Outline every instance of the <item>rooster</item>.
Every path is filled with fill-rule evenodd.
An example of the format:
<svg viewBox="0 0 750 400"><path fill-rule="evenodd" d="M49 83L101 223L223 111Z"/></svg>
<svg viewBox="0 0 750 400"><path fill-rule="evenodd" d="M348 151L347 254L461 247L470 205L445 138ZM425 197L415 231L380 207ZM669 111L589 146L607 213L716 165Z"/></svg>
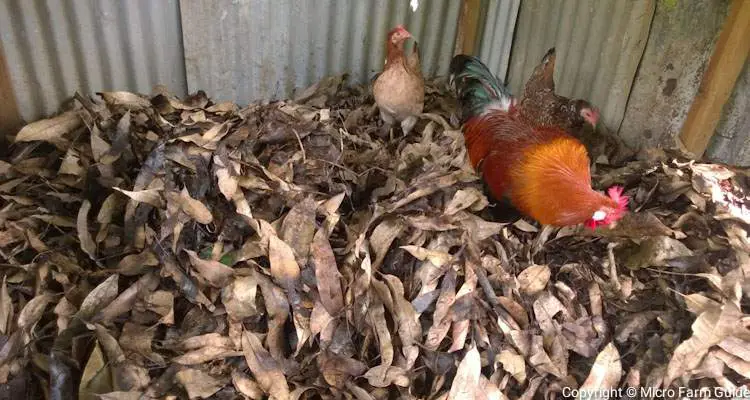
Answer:
<svg viewBox="0 0 750 400"><path fill-rule="evenodd" d="M622 194L622 187L611 187L606 196L592 189L588 155L585 146L561 127L536 125L525 118L519 111L516 101L508 90L477 57L458 54L452 61L450 68L450 80L455 89L466 147L472 167L479 172L493 197L510 204L513 208L545 225L568 226L584 223L589 229L607 225L621 218L626 213L628 198Z"/></svg>
<svg viewBox="0 0 750 400"><path fill-rule="evenodd" d="M554 46L545 55L540 64L536 66L524 89L524 95L520 102L519 108L522 115L532 123L538 126L553 126L562 128L574 134L578 134L586 122L595 129L599 119L599 111L584 99L571 99L555 94L554 72L556 57Z"/></svg>
<svg viewBox="0 0 750 400"><path fill-rule="evenodd" d="M386 129L390 129L394 122L399 122L404 135L408 134L417 122L417 117L422 113L424 105L424 82L418 52L418 47L416 43L411 53L407 56L404 51L404 42L412 36L402 25L398 25L388 33L386 42L387 56L383 71L377 76L373 84L373 94L382 119L385 123Z"/></svg>

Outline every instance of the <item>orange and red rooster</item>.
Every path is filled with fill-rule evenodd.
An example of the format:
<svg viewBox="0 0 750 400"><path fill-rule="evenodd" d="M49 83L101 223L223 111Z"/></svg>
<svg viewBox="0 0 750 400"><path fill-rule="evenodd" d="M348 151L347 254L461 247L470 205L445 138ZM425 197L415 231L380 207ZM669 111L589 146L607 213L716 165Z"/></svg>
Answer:
<svg viewBox="0 0 750 400"><path fill-rule="evenodd" d="M450 78L456 92L465 141L471 164L481 175L490 192L497 200L508 202L517 210L545 225L562 226L576 225L582 223L591 228L610 224L623 216L627 209L628 198L622 195L622 187L611 187L607 196L592 189L588 155L585 146L563 128L556 126L539 126L522 115L513 96L477 57L458 54L452 61L450 68Z"/></svg>

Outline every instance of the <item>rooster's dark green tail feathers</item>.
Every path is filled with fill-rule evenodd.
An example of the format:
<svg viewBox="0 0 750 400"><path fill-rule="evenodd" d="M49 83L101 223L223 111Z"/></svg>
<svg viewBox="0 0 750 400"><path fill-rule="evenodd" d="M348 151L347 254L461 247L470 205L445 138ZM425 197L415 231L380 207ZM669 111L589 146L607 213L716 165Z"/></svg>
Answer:
<svg viewBox="0 0 750 400"><path fill-rule="evenodd" d="M458 55L453 58L450 67L450 83L454 88L459 104L460 117L462 123L475 116L480 115L490 109L508 110L513 102L513 98L510 92L503 84L477 57L466 55Z"/></svg>

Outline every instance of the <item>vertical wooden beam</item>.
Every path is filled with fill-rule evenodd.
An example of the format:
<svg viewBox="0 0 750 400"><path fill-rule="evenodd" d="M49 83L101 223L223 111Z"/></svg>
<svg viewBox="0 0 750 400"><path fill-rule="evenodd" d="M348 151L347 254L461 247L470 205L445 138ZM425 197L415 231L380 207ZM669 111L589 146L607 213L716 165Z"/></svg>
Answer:
<svg viewBox="0 0 750 400"><path fill-rule="evenodd" d="M4 143L7 135L14 135L23 124L19 111L11 80L10 72L6 62L2 44L0 41L0 144Z"/></svg>
<svg viewBox="0 0 750 400"><path fill-rule="evenodd" d="M474 54L479 40L479 29L482 5L482 0L462 0L461 8L459 13L456 39L454 51L454 55L459 54Z"/></svg>
<svg viewBox="0 0 750 400"><path fill-rule="evenodd" d="M702 79L698 93L691 106L686 120L682 128L680 137L686 149L699 158L703 155L714 133L722 113L723 107L729 98L750 51L750 0L732 0L729 14L725 22L706 71Z"/></svg>

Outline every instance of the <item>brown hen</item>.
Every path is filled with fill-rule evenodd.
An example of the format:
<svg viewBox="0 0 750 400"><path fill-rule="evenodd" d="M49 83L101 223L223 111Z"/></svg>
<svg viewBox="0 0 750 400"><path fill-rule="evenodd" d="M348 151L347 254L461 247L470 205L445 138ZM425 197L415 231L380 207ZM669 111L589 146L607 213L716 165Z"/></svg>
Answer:
<svg viewBox="0 0 750 400"><path fill-rule="evenodd" d="M387 40L387 56L384 68L373 84L373 94L382 119L388 129L396 122L400 123L404 136L408 134L417 122L417 117L422 113L424 105L424 82L416 42L412 52L407 56L404 52L404 43L411 35L401 24L388 33Z"/></svg>
<svg viewBox="0 0 750 400"><path fill-rule="evenodd" d="M519 105L520 112L523 117L536 126L556 127L562 128L580 138L580 132L586 122L595 128L599 118L599 111L584 99L571 99L555 94L554 72L556 57L554 46L544 56L541 63L537 65L525 86L523 97Z"/></svg>

